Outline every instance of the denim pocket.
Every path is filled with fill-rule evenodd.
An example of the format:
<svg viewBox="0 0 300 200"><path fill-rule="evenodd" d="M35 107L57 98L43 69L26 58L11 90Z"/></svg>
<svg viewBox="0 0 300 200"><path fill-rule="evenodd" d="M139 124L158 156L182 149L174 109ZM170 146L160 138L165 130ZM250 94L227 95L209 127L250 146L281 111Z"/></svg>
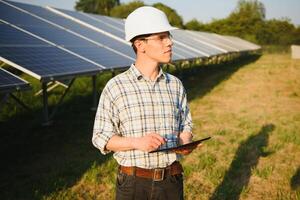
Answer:
<svg viewBox="0 0 300 200"><path fill-rule="evenodd" d="M134 184L135 186L135 178L136 177L121 173L119 173L117 174L116 187L116 199L134 199L134 195L135 189Z"/></svg>
<svg viewBox="0 0 300 200"><path fill-rule="evenodd" d="M174 175L169 177L170 181L170 182L174 183L178 183L179 184L183 182L183 175L181 174L176 174L178 175Z"/></svg>
<svg viewBox="0 0 300 200"><path fill-rule="evenodd" d="M130 183L134 181L134 177L132 176L130 176L126 174L122 173L118 173L117 176L117 186L119 187L123 187L127 185L131 185Z"/></svg>
<svg viewBox="0 0 300 200"><path fill-rule="evenodd" d="M118 186L122 186L125 182L126 183L127 174L126 176L126 174L118 173L117 176L117 184Z"/></svg>

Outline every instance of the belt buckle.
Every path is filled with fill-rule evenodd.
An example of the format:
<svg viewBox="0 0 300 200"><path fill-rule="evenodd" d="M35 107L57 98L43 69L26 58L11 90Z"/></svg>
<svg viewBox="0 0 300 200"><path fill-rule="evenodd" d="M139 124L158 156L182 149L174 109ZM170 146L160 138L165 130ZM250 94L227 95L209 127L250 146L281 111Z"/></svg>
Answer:
<svg viewBox="0 0 300 200"><path fill-rule="evenodd" d="M153 179L155 181L162 181L164 178L165 172L165 168L156 168L155 170L154 168Z"/></svg>

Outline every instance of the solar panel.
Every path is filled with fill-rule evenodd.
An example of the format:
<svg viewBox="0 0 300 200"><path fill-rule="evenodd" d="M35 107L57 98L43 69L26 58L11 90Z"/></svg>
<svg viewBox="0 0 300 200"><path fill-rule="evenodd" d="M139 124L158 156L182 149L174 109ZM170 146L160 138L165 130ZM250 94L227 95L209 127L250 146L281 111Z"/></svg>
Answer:
<svg viewBox="0 0 300 200"><path fill-rule="evenodd" d="M178 44L173 42L173 47L172 45L173 52L177 53L173 56L178 55L180 61L180 59L191 59L199 57L202 57L198 55L200 54L198 53L197 53L183 46L178 45ZM175 56L174 59L175 60L176 60Z"/></svg>
<svg viewBox="0 0 300 200"><path fill-rule="evenodd" d="M5 93L17 90L22 90L29 89L30 87L28 82L24 80L9 72L2 68L0 68L0 93Z"/></svg>
<svg viewBox="0 0 300 200"><path fill-rule="evenodd" d="M91 14L83 13L89 15L89 16L93 16L98 19L111 24L112 25L113 25L123 30L124 30L125 22L125 21L126 20L122 19L111 17L99 15Z"/></svg>
<svg viewBox="0 0 300 200"><path fill-rule="evenodd" d="M49 118L48 114L47 91L47 83L50 81L72 79L68 88L59 101L59 105L71 86L75 76L82 75L94 75L103 70L122 67L128 67L135 59L135 55L130 44L124 40L125 35L124 30L124 20L120 19L59 9L49 8L44 8L27 4L0 0L0 60L42 81L44 118L47 123L55 115L56 108ZM170 31L174 37L173 46L173 60L181 60L208 57L238 50L240 51L257 50L259 46L235 37L223 36L201 32L196 32L181 30ZM29 83L1 69L0 72L0 92L5 91L25 88ZM96 81L95 76L93 76L93 96L96 97Z"/></svg>
<svg viewBox="0 0 300 200"><path fill-rule="evenodd" d="M7 2L17 8L14 8L0 1L0 17L14 24L18 24L22 28L60 46L103 66L107 68L113 68L129 66L134 60L134 55L132 49L129 45L124 43L124 20L102 16L58 9L55 10L73 18L74 20L69 19L54 12L38 6L13 2ZM173 56L173 60L191 59L199 57L207 57L225 53L229 51L228 43L233 43L233 39L228 38L226 39L215 36L215 34L203 33L193 33L182 30L171 31L174 37ZM104 35L81 24L77 20L92 26L104 31ZM117 38L117 40L110 37L109 34ZM22 12L18 8L25 9ZM121 54L117 54L120 50ZM124 58L123 54L126 54ZM26 13L27 11L31 14Z"/></svg>
<svg viewBox="0 0 300 200"><path fill-rule="evenodd" d="M87 74L93 74L98 73L102 70L100 67L92 63L86 61L59 48L43 41L10 25L0 21L0 60L1 60L42 81L55 80L64 77Z"/></svg>
<svg viewBox="0 0 300 200"><path fill-rule="evenodd" d="M49 23L42 19L33 16L23 11L9 5L8 6L6 2L0 1L0 18L5 20L12 24L16 24L25 30L30 32L43 38L79 55L84 55L88 59L105 67L106 68L115 68L129 66L134 60L121 55L115 50L110 49L102 45L97 44L92 40L87 39L89 38L84 38L80 35L67 30L64 28L50 22ZM49 18L61 18L65 24L69 23L69 26L73 26L79 28L82 27L76 23L54 14L47 10L37 6L32 6L15 2L13 3L19 6L21 5L25 7L30 8L36 12L44 13L44 15L49 15ZM98 34L99 38L103 37Z"/></svg>
<svg viewBox="0 0 300 200"><path fill-rule="evenodd" d="M65 10L61 9L51 8L51 12L52 11L61 15L68 18L75 20L75 21L80 20L79 23L87 24L87 26L91 25L110 34L112 34L116 36L120 39L124 41L125 36L124 27L124 20L103 16L72 11ZM193 53L189 50L185 48L175 44L173 47L173 60L191 59L199 56L199 54ZM132 52L131 49L130 52Z"/></svg>
<svg viewBox="0 0 300 200"><path fill-rule="evenodd" d="M178 30L174 32L184 32L179 36L184 36L184 40L182 40L182 37L178 37L177 33L173 34L176 42L177 39L177 43L174 46L174 59L185 57L187 59L210 56L211 55L216 55L220 53L235 52L240 50L238 49L247 50L256 50L260 48L260 46L254 44L236 37L232 38L226 36L222 36L217 34L197 31ZM60 9L55 9L61 12L68 15L81 20L98 28L114 34L120 38L125 38L124 27L125 20L117 18L86 13L81 12L77 12ZM203 49L194 48L193 41L198 41L194 44L198 45L197 42L201 43ZM187 38L193 40L189 42L184 41ZM199 49L201 53L202 49L204 54L199 53ZM192 33L193 37L188 35Z"/></svg>
<svg viewBox="0 0 300 200"><path fill-rule="evenodd" d="M228 39L238 45L243 47L243 49L241 50L247 51L252 50L256 50L260 49L260 46L256 45L252 43L237 37L231 36L222 36Z"/></svg>
<svg viewBox="0 0 300 200"><path fill-rule="evenodd" d="M108 35L96 31L88 28L72 20L68 19L65 17L59 15L45 8L22 3L10 2L11 4L30 12L31 13L43 18L63 27L75 32L92 40L99 43L99 44L104 45L120 52L133 59L134 59L135 55L129 43L128 43L122 38L118 38L114 39L116 33L121 32L119 31L112 31L115 30L110 27L106 28L106 30L111 29L112 34ZM77 15L77 17L80 16L84 16L82 15ZM106 27L102 25L100 25L104 28ZM69 11L75 13L77 12Z"/></svg>
<svg viewBox="0 0 300 200"><path fill-rule="evenodd" d="M239 50L236 48L232 47L232 45L228 44L229 43L217 37L213 34L204 32L194 31L187 31L186 29L187 34L188 34L195 39L198 40L205 42L214 46L217 48L218 48L225 53L232 52L236 52Z"/></svg>
<svg viewBox="0 0 300 200"><path fill-rule="evenodd" d="M246 47L243 45L234 40L233 39L226 36L217 34L212 34L216 37L221 40L225 43L229 45L230 45L238 50L238 52L243 51L248 51L251 50L247 47Z"/></svg>
<svg viewBox="0 0 300 200"><path fill-rule="evenodd" d="M174 37L174 42L182 46L184 46L188 47L193 51L198 53L199 57L206 57L224 53L220 50L216 48L210 46L198 40L198 41L192 38L194 37L189 37L185 30L175 30L171 31L171 33Z"/></svg>
<svg viewBox="0 0 300 200"><path fill-rule="evenodd" d="M95 27L105 31L114 35L125 41L124 39L125 37L124 29L123 25L115 23L115 21L114 20L110 20L110 18L102 16L93 15L80 12L71 11L62 9L56 9L56 8L54 9L62 13L82 21Z"/></svg>

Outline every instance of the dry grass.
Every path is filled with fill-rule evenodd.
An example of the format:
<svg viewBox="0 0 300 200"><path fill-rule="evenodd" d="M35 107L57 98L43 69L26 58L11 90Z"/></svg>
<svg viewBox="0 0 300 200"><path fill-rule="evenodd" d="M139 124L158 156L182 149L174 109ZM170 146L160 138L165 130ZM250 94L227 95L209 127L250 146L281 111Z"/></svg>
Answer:
<svg viewBox="0 0 300 200"><path fill-rule="evenodd" d="M205 135L213 135L213 140L209 142L200 150L187 157L184 162L185 166L193 164L199 166L204 161L198 158L209 154L216 159L215 163L203 169L195 169L186 179L186 199L287 199L300 199L300 185L293 190L291 186L291 181L300 165L300 61L291 61L288 55L281 55L271 54L262 56L259 60L240 69L229 78L217 86L208 94L202 98L194 99L191 103L192 116L196 123L195 132L199 138ZM205 190L198 189L204 186Z"/></svg>

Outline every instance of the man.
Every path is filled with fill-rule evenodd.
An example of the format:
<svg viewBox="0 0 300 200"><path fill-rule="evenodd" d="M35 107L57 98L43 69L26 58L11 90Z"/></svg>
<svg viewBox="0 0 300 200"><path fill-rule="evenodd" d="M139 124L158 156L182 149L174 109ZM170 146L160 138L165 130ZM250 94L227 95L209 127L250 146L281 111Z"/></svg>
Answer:
<svg viewBox="0 0 300 200"><path fill-rule="evenodd" d="M116 199L183 199L183 190L182 167L178 161L182 155L189 154L196 146L181 151L148 153L159 148L172 147L192 141L192 122L190 113L187 103L186 92L180 80L170 74L163 72L159 65L171 61L173 43L169 31L177 28L170 26L165 14L156 8L145 6L137 9L128 16L125 23L126 40L131 42L136 55L136 62L126 71L111 79L102 91L95 120L92 143L104 154L113 151L114 157L120 166L118 171L116 187Z"/></svg>

